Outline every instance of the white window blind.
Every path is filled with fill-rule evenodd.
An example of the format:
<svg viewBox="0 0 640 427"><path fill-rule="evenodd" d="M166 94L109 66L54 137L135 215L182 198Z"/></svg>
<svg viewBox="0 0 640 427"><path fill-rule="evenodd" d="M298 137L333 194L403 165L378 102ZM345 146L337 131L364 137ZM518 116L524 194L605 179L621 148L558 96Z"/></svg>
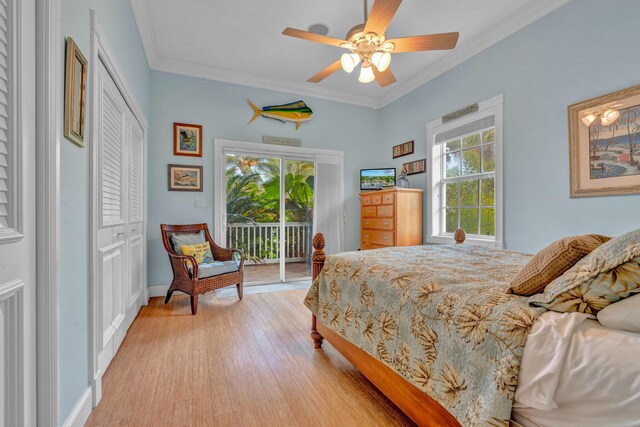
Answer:
<svg viewBox="0 0 640 427"><path fill-rule="evenodd" d="M455 139L467 134L471 134L484 129L495 127L495 116L491 114L491 116L480 119L440 133L435 136L435 143L440 144L449 140Z"/></svg>

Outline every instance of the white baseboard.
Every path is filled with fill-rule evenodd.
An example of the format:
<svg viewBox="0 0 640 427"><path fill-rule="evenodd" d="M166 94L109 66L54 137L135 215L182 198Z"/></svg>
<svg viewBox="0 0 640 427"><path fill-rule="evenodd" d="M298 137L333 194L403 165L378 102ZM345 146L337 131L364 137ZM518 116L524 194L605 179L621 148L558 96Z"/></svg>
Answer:
<svg viewBox="0 0 640 427"><path fill-rule="evenodd" d="M81 427L85 424L88 419L92 409L92 402L91 398L92 394L92 390L89 386L83 393L80 398L74 406L71 412L65 421L62 427Z"/></svg>
<svg viewBox="0 0 640 427"><path fill-rule="evenodd" d="M148 288L148 292L149 298L154 297L162 297L166 296L166 294L169 288L169 285L159 285L157 286L152 286Z"/></svg>

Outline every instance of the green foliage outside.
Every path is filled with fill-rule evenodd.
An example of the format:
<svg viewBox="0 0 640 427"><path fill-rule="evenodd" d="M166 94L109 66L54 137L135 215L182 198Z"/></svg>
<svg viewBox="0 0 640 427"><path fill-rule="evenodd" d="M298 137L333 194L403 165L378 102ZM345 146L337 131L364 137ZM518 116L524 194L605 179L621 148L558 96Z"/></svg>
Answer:
<svg viewBox="0 0 640 427"><path fill-rule="evenodd" d="M245 224L276 223L280 221L280 159L236 155L227 155L226 176L227 224ZM285 203L285 221L307 223L312 222L314 178L314 163L306 161L286 160L284 165L285 181L284 191ZM275 227L256 236L249 228L241 230L237 238L235 234L229 235L227 244L238 248L247 253L256 253L252 260L256 261L279 258L278 236L279 230Z"/></svg>
<svg viewBox="0 0 640 427"><path fill-rule="evenodd" d="M445 232L452 233L458 228L463 229L466 233L471 234L491 236L495 235L495 195L493 178L481 179L472 179L455 182L446 182L445 187ZM485 131L474 134L446 143L445 152L445 178L455 178L495 171L495 129Z"/></svg>

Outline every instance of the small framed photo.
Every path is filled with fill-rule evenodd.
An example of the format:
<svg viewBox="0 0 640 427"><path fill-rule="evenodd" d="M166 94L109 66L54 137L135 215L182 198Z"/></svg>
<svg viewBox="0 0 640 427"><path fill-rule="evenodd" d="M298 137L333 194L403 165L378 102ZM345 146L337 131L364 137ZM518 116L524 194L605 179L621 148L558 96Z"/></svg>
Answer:
<svg viewBox="0 0 640 427"><path fill-rule="evenodd" d="M403 170L407 175L411 175L415 174L424 173L426 172L426 159L422 159L403 164Z"/></svg>
<svg viewBox="0 0 640 427"><path fill-rule="evenodd" d="M203 166L168 164L168 191L196 191L203 192Z"/></svg>
<svg viewBox="0 0 640 427"><path fill-rule="evenodd" d="M640 86L635 86L568 106L569 122L570 174L570 197L590 197L640 193Z"/></svg>
<svg viewBox="0 0 640 427"><path fill-rule="evenodd" d="M173 129L174 137L174 155L202 157L202 126L198 125L181 123L174 123Z"/></svg>
<svg viewBox="0 0 640 427"><path fill-rule="evenodd" d="M400 157L412 154L414 153L414 142L413 140L399 145L393 146L393 151L392 155L394 159Z"/></svg>
<svg viewBox="0 0 640 427"><path fill-rule="evenodd" d="M65 89L64 110L64 136L77 145L81 147L85 147L85 121L86 99L87 71L88 62L72 38L68 37L66 41Z"/></svg>

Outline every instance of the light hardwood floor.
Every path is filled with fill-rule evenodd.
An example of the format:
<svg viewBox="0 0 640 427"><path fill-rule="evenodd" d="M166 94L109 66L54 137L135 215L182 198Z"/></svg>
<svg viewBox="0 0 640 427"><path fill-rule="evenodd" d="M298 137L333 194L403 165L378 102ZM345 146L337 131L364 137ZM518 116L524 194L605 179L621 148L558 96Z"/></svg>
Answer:
<svg viewBox="0 0 640 427"><path fill-rule="evenodd" d="M148 307L143 308L129 330L121 348L104 375L102 401L90 416L87 426L378 426L414 425L325 341L323 350L314 350L309 334L310 314L302 303L306 290L247 295L240 301L211 293L201 297L197 316L191 316L188 297L175 295L170 304L165 306L161 298L152 298Z"/></svg>
<svg viewBox="0 0 640 427"><path fill-rule="evenodd" d="M244 269L244 281L245 285L254 282L263 282L280 283L280 277L279 264L245 264ZM311 265L304 262L289 262L285 264L285 276L287 281L289 282L302 280L307 278L310 279L312 274L311 269Z"/></svg>

